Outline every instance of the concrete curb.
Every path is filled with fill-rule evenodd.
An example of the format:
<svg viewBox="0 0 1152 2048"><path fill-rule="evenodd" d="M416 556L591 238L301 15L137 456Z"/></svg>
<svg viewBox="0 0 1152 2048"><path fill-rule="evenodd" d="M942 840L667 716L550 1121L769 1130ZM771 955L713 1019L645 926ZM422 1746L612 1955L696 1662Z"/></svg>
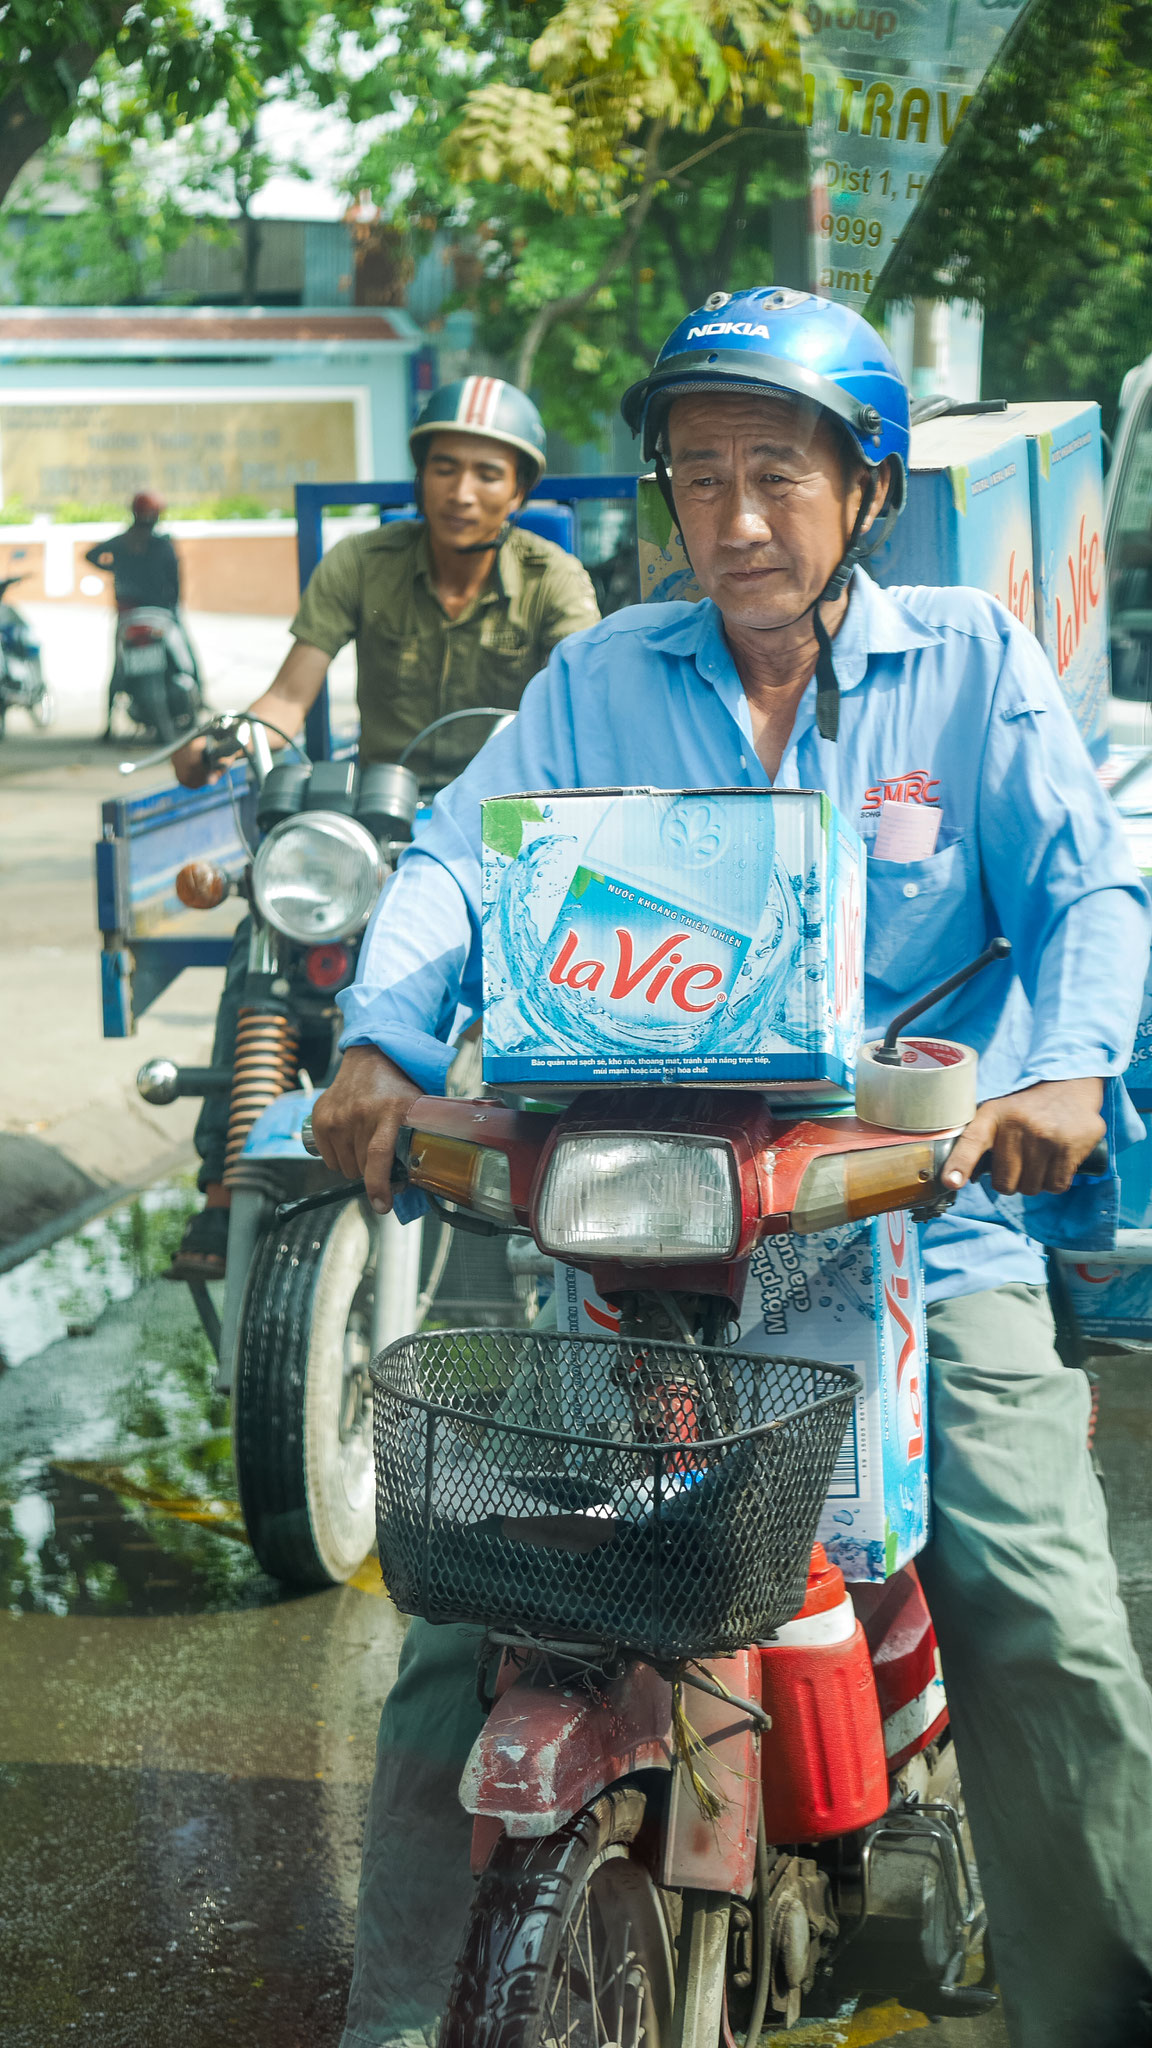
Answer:
<svg viewBox="0 0 1152 2048"><path fill-rule="evenodd" d="M53 1146L0 1131L0 1275L9 1272L29 1258L136 1195L163 1177L196 1164L196 1154L187 1140L141 1164L131 1179L118 1183L97 1184ZM31 1209L34 1213L49 1208L45 1220L13 1237L5 1225ZM18 1146L26 1169L14 1189L8 1170ZM38 1189L27 1168L34 1173L37 1162L43 1166ZM31 1148L44 1157L36 1162Z"/></svg>

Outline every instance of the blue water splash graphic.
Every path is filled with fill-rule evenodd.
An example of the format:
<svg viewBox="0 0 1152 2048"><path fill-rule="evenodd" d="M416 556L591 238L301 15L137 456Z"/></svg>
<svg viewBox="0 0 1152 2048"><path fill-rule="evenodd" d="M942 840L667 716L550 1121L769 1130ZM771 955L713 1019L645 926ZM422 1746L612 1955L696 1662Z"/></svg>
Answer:
<svg viewBox="0 0 1152 2048"><path fill-rule="evenodd" d="M717 957L737 966L728 999L697 1015L609 1005L594 990L548 979L567 930L579 926L582 944L609 963L616 955L613 922L624 914L612 900L612 877L589 876L579 900L569 896L577 840L547 827L547 820L515 860L503 863L487 881L483 928L486 994L485 1025L488 1048L503 1057L528 1056L546 1046L563 1046L565 1059L643 1055L655 1061L706 1060L714 1050L726 1059L760 1056L773 1047L816 1053L824 1042L828 1026L825 996L827 936L820 875L815 861L804 874L791 873L779 857L773 857L758 921L748 940L717 925L712 934ZM652 897L644 919L657 940L675 931L680 912L673 900ZM711 849L705 832L694 849L707 865ZM648 938L639 937L634 957L644 958Z"/></svg>

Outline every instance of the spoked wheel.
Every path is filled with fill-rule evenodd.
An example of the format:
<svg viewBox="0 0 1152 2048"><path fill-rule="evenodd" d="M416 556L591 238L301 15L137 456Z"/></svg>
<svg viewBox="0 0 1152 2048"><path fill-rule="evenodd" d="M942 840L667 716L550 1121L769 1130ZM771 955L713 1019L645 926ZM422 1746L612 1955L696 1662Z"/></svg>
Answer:
<svg viewBox="0 0 1152 2048"><path fill-rule="evenodd" d="M367 1556L374 1538L375 1501L370 1380L373 1236L358 1201L305 1214L267 1232L257 1247L240 1327L233 1399L233 1445L241 1503L248 1532L259 1561L269 1574L296 1587L321 1587L346 1581Z"/></svg>
<svg viewBox="0 0 1152 2048"><path fill-rule="evenodd" d="M556 1833L543 1839L501 1841L479 1883L441 2035L439 2048L665 2048L670 2038L675 1978L667 1926L658 1894L646 1869L630 1852L644 1815L644 1795L628 1786L605 1794Z"/></svg>

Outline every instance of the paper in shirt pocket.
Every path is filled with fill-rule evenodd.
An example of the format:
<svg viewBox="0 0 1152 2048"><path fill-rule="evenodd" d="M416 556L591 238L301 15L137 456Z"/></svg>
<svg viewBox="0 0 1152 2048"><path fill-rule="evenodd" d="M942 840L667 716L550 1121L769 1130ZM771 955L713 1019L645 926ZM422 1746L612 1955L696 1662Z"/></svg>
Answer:
<svg viewBox="0 0 1152 2048"><path fill-rule="evenodd" d="M926 859L886 860L870 852L867 864L867 912L865 962L867 976L900 996L920 990L956 971L978 952L986 941L983 897L967 842L958 838Z"/></svg>

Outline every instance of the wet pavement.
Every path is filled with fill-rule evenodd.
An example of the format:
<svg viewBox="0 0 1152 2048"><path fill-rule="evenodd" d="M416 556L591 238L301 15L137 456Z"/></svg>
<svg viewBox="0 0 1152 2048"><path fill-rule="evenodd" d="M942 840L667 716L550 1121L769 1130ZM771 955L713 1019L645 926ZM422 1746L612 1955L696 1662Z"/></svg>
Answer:
<svg viewBox="0 0 1152 2048"><path fill-rule="evenodd" d="M380 1705L393 1676L404 1627L369 1564L350 1588L294 1599L261 1573L242 1537L223 1402L212 1391L213 1361L187 1291L158 1279L194 1195L181 1183L149 1195L0 1279L0 1342L9 1368L0 1377L0 1815L0 2039L6 2048L153 2048L162 2037L192 2048L239 2042L267 2048L323 2048L339 2039L349 1972L360 1835Z"/></svg>
<svg viewBox="0 0 1152 2048"><path fill-rule="evenodd" d="M195 1196L189 1179L173 1180L0 1278L0 2041L4 2048L155 2048L164 2039L186 2048L336 2048L346 1998L360 1838L380 1705L392 1680L404 1627L370 1563L342 1590L294 1598L261 1573L244 1539L235 1497L225 1405L213 1390L214 1362L187 1290L159 1279ZM1140 1651L1152 1663L1152 1582L1145 1475L1152 1438L1152 1359L1129 1353L1097 1361L1102 1380L1100 1448L1109 1487L1116 1547ZM789 2039L855 2048L925 2032L925 2017L888 2006ZM1006 2048L1000 2016L933 2028L939 2048Z"/></svg>

